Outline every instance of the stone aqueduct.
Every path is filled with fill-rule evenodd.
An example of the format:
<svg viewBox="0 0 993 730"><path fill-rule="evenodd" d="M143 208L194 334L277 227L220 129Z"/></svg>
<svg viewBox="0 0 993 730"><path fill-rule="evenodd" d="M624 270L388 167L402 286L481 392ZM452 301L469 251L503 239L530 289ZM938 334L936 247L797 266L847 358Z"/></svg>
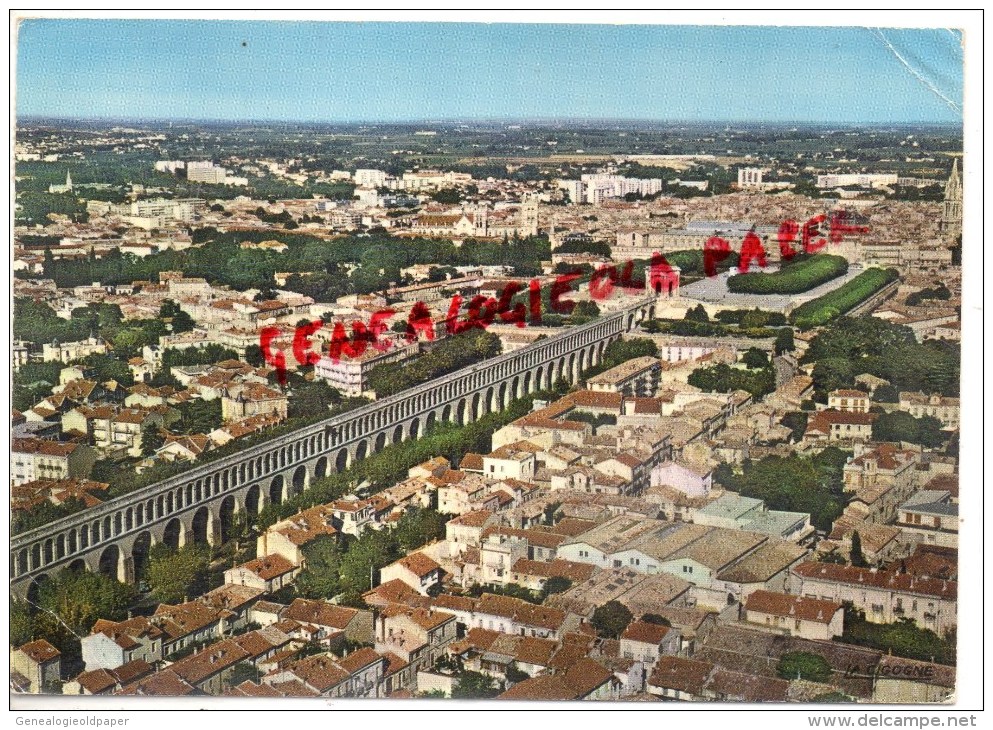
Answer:
<svg viewBox="0 0 993 730"><path fill-rule="evenodd" d="M655 299L647 298L591 322L348 412L263 443L251 449L207 463L63 519L12 537L10 583L12 594L25 597L62 568L85 568L131 582L151 547L161 541L175 548L190 542L211 544L227 538L235 515L242 512L253 515L270 502L278 503L305 490L312 480L347 468L350 464L391 444L414 438L439 421L466 423L507 406L513 399L550 386L561 377L575 383L583 369L599 363L607 345L646 318L654 318Z"/></svg>

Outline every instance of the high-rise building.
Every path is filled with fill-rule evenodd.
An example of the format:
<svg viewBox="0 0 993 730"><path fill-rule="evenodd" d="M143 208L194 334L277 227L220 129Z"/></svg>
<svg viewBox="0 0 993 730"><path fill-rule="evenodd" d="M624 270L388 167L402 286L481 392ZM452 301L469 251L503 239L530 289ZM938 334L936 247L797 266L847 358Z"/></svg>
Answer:
<svg viewBox="0 0 993 730"><path fill-rule="evenodd" d="M738 187L743 189L755 186L761 186L763 181L763 169L747 167L738 169Z"/></svg>
<svg viewBox="0 0 993 730"><path fill-rule="evenodd" d="M187 175L187 179L192 182L198 182L214 184L224 184L228 171L221 167L215 166L210 162L189 162L186 167Z"/></svg>

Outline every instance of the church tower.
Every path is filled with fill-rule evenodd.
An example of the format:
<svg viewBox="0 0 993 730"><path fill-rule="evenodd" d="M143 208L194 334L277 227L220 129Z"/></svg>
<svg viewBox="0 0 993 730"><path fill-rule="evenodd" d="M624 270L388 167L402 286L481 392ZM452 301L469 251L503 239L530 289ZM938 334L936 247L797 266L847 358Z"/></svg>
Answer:
<svg viewBox="0 0 993 730"><path fill-rule="evenodd" d="M955 159L951 173L945 187L943 211L939 227L944 237L948 240L953 239L961 234L962 228L962 184L957 159Z"/></svg>
<svg viewBox="0 0 993 730"><path fill-rule="evenodd" d="M537 196L533 195L528 195L522 203L521 210L521 232L523 236L537 236L539 233L539 223L538 212L539 208Z"/></svg>
<svg viewBox="0 0 993 730"><path fill-rule="evenodd" d="M70 192L73 190L73 186L71 178L71 174L67 169L67 174L65 186L66 190Z"/></svg>

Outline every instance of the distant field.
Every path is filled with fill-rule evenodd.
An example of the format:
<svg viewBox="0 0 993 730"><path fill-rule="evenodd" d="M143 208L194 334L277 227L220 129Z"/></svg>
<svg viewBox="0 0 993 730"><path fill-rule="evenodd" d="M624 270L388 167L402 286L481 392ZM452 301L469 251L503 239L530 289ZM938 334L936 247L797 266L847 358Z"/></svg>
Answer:
<svg viewBox="0 0 993 730"><path fill-rule="evenodd" d="M582 164L597 164L614 160L612 155L557 154L541 155L537 154L533 156L503 156L469 157L461 158L457 162L463 165L520 164L537 164L544 163L548 164L559 163Z"/></svg>
<svg viewBox="0 0 993 730"><path fill-rule="evenodd" d="M824 324L846 313L866 300L885 286L897 278L897 272L892 269L870 268L840 287L825 295L807 302L793 311L790 316L791 323L803 330Z"/></svg>
<svg viewBox="0 0 993 730"><path fill-rule="evenodd" d="M774 273L747 273L728 277L728 290L734 293L765 294L796 294L803 293L845 274L848 270L848 262L843 257L823 254L818 254L805 259L784 265L781 270Z"/></svg>

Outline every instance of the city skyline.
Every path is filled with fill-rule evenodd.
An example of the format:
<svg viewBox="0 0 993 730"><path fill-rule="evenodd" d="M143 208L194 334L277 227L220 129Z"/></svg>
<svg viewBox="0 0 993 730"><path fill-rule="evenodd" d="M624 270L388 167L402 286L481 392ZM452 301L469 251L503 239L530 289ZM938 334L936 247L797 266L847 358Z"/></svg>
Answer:
<svg viewBox="0 0 993 730"><path fill-rule="evenodd" d="M17 97L19 117L313 123L509 122L611 122L885 125L890 124L961 124L962 56L959 33L946 29L801 28L694 26L636 26L446 23L375 23L251 21L95 20L34 19L21 22L18 42ZM857 65L877 73L851 74ZM61 70L73 68L70 80Z"/></svg>

